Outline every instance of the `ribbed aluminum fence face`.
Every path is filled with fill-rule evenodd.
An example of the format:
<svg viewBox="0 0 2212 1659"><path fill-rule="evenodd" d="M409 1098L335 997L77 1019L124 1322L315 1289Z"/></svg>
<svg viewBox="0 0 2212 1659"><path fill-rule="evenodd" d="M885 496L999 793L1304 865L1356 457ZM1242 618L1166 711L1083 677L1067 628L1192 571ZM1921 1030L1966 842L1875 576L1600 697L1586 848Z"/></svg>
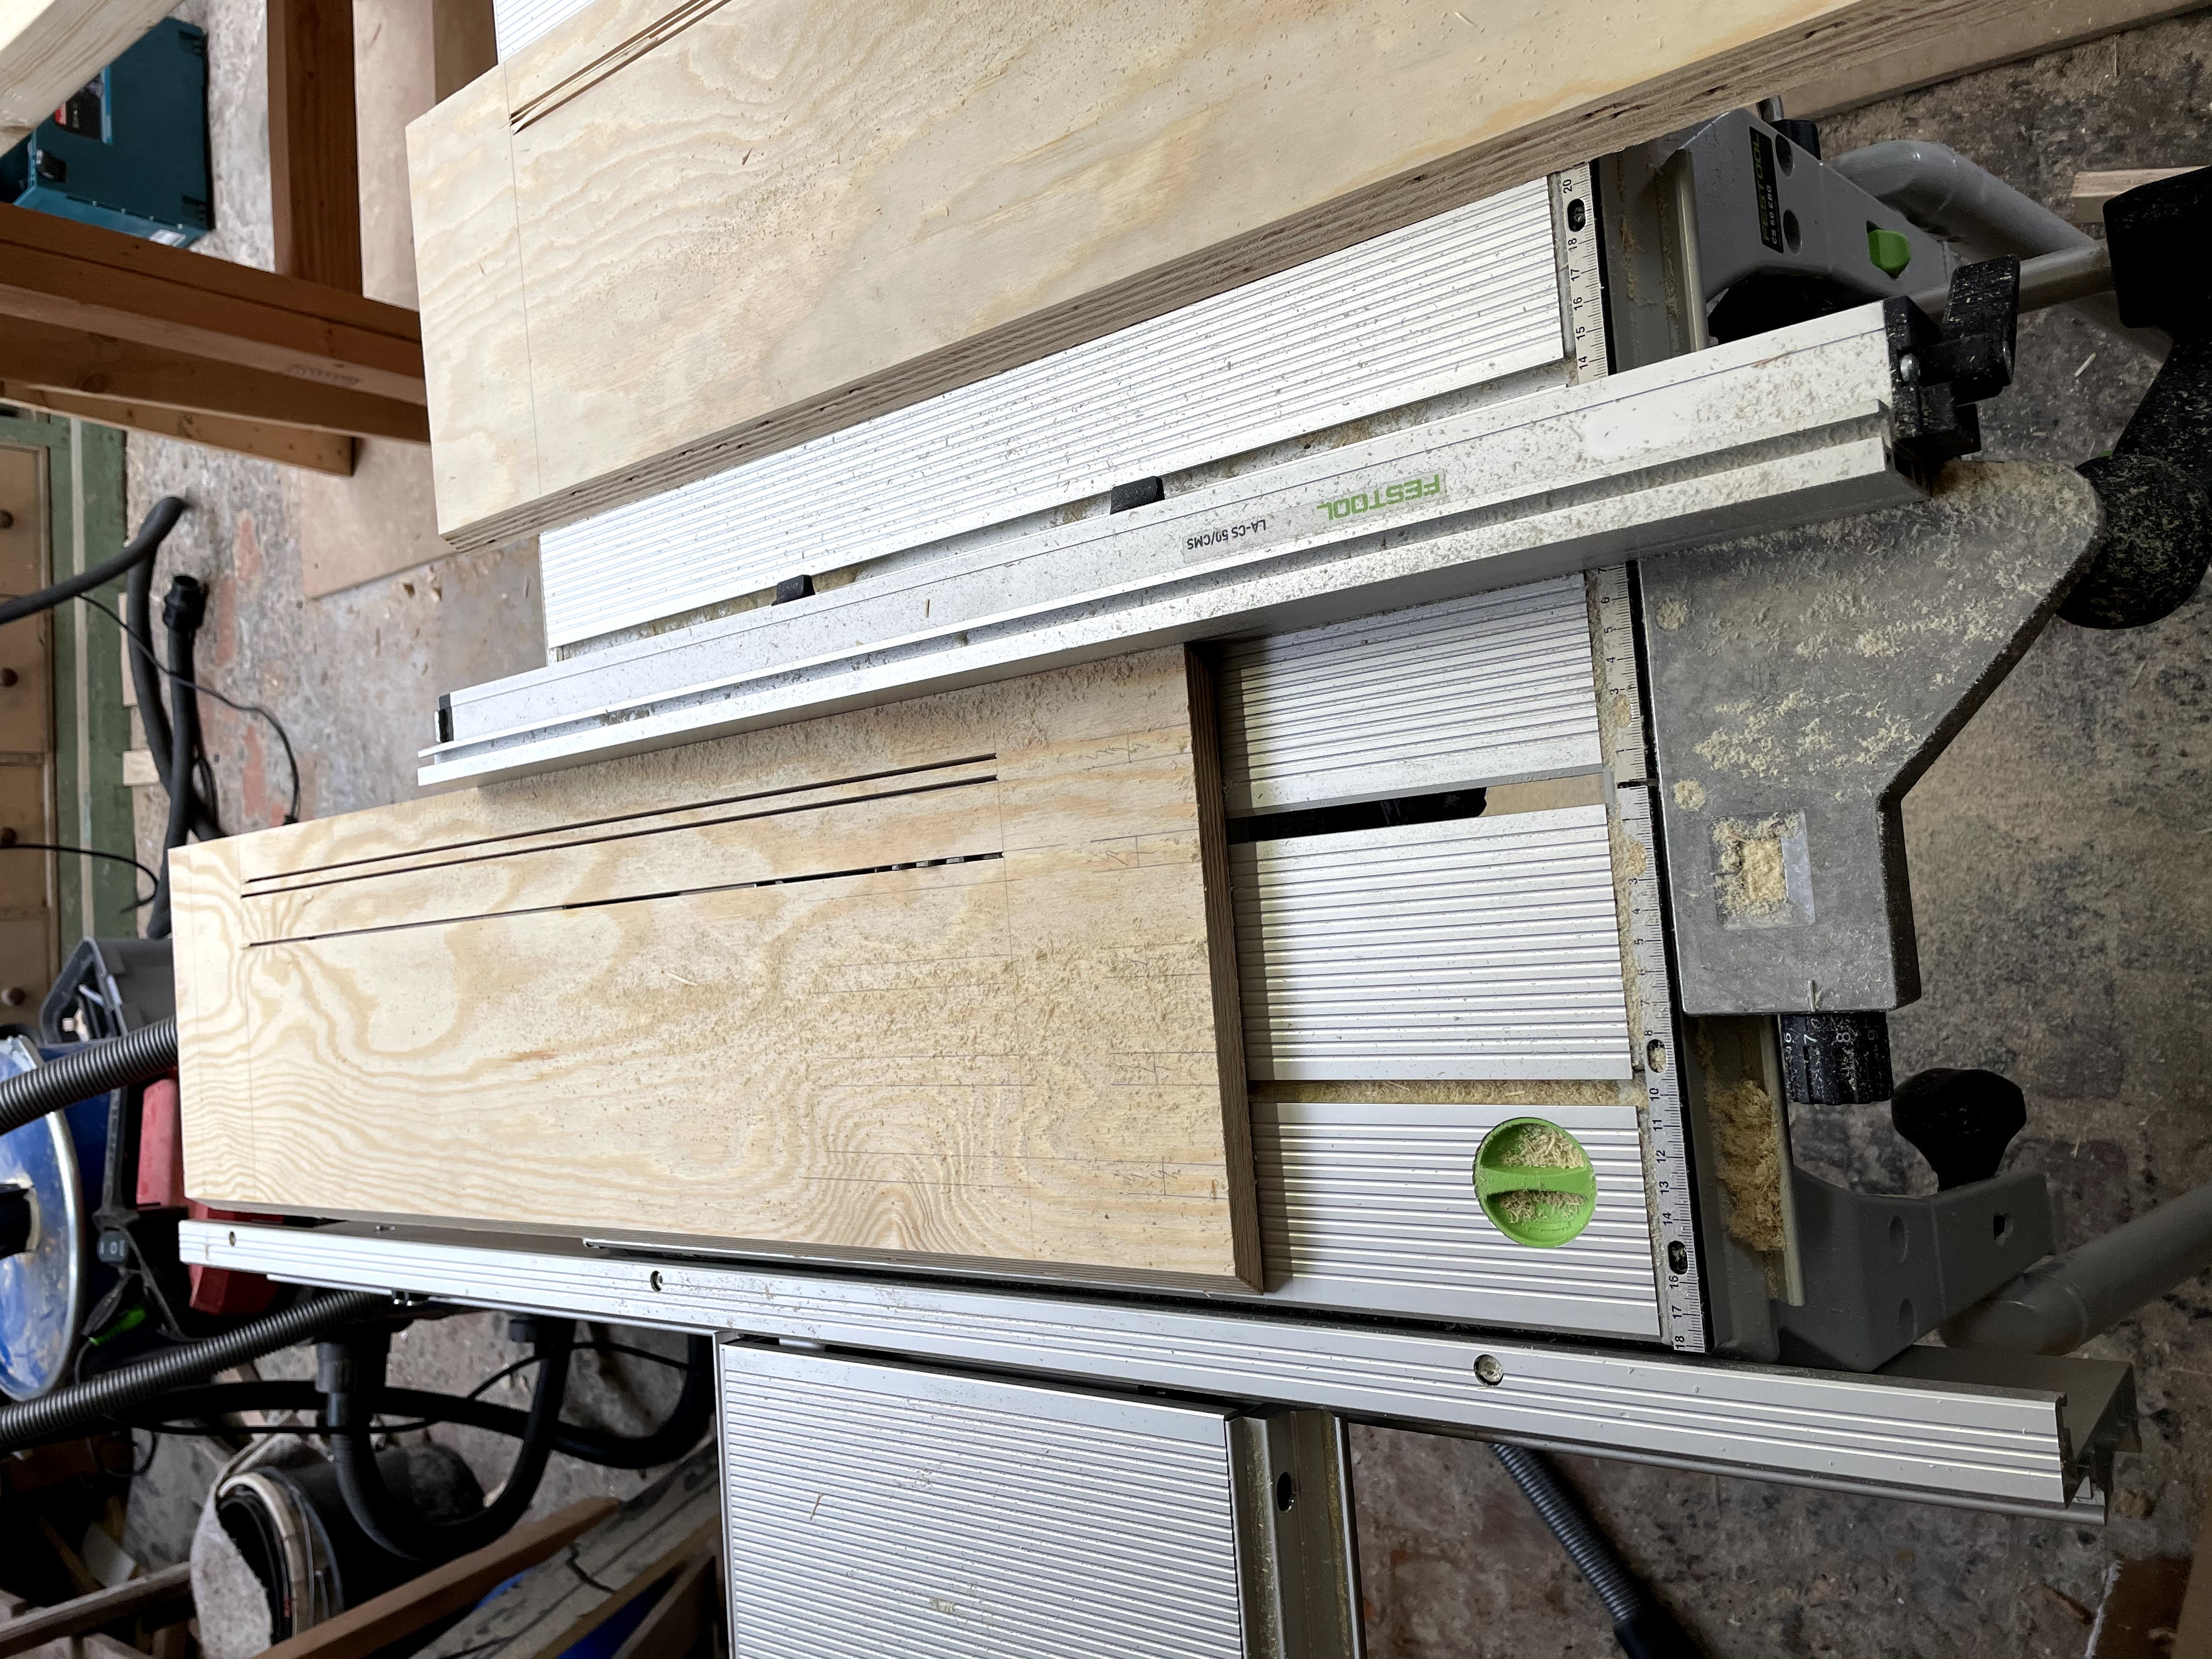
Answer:
<svg viewBox="0 0 2212 1659"><path fill-rule="evenodd" d="M1632 1066L1606 810L1592 805L1257 843L1231 848L1249 1073L1255 1080L1356 1079L1573 1079L1628 1078Z"/></svg>
<svg viewBox="0 0 2212 1659"><path fill-rule="evenodd" d="M1660 1334L1638 1127L1632 1106L1370 1104L1255 1102L1251 1110L1256 1174L1270 1295L1312 1304L1607 1335L1650 1338ZM1473 1163L1485 1135L1502 1122L1534 1114L1571 1133L1589 1153L1597 1183L1597 1210L1580 1236L1557 1248L1531 1249L1508 1239L1482 1212L1473 1182Z"/></svg>
<svg viewBox="0 0 2212 1659"><path fill-rule="evenodd" d="M732 1344L721 1347L724 1511L729 1533L732 1659L1241 1659L1243 1653L1226 1420L1224 1413Z"/></svg>
<svg viewBox="0 0 2212 1659"><path fill-rule="evenodd" d="M503 62L511 59L529 45L589 5L592 0L495 0L494 18L499 58Z"/></svg>
<svg viewBox="0 0 2212 1659"><path fill-rule="evenodd" d="M800 572L822 572L1096 495L1128 479L1176 471L1564 358L1547 188L1539 180L798 447L544 533L541 544L547 642L556 648L760 590Z"/></svg>
<svg viewBox="0 0 2212 1659"><path fill-rule="evenodd" d="M1457 602L1393 612L1348 624L1234 643L1223 650L1216 673L1229 810L1264 812L1291 806L1448 790L1495 781L1595 770L1601 763L1583 580L1573 575Z"/></svg>

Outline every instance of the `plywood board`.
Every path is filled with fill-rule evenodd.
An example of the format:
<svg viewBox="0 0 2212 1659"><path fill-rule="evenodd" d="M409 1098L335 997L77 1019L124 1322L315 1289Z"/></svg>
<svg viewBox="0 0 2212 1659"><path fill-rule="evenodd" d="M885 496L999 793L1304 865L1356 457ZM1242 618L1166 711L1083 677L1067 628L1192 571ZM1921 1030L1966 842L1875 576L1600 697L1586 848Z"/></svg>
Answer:
<svg viewBox="0 0 2212 1659"><path fill-rule="evenodd" d="M949 0L890 7L846 0L600 0L412 125L410 158L441 532L463 547L513 539L981 378L1805 80L1966 29L2013 9L2007 0L1558 0L1547 5L1455 7L1399 0L1004 4Z"/></svg>
<svg viewBox="0 0 2212 1659"><path fill-rule="evenodd" d="M10 148L166 15L171 8L166 0L0 0L0 150Z"/></svg>
<svg viewBox="0 0 2212 1659"><path fill-rule="evenodd" d="M760 1243L879 1256L952 1258L1178 1283L1256 1284L1258 1261L1218 805L1204 682L1176 648L187 848L173 855L188 1190L217 1206Z"/></svg>

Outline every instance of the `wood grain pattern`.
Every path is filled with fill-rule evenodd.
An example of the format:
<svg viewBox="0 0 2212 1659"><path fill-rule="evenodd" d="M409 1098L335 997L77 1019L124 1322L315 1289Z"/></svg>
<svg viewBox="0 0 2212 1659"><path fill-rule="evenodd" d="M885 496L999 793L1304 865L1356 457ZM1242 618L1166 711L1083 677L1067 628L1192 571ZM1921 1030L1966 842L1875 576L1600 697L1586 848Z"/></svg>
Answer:
<svg viewBox="0 0 2212 1659"><path fill-rule="evenodd" d="M0 317L50 324L222 361L419 405L425 401L418 319L413 310L10 205L0 207Z"/></svg>
<svg viewBox="0 0 2212 1659"><path fill-rule="evenodd" d="M197 847L173 854L189 1190L219 1206L737 1241L884 1255L961 1258L1185 1283L1255 1283L1258 1255L1221 841L1203 678L1174 648Z"/></svg>
<svg viewBox="0 0 2212 1659"><path fill-rule="evenodd" d="M264 1659L364 1659L439 1620L477 1606L488 1591L544 1560L616 1513L621 1505L613 1498L601 1496L583 1498L542 1518L521 1524L486 1547L434 1567L394 1589L352 1607L264 1650Z"/></svg>
<svg viewBox="0 0 2212 1659"><path fill-rule="evenodd" d="M2066 217L2076 223L2092 227L2102 226L2105 208L2112 200L2136 188L2199 169L2193 167L2165 167L2158 168L2076 172L2066 206Z"/></svg>
<svg viewBox="0 0 2212 1659"><path fill-rule="evenodd" d="M1003 6L972 0L874 7L852 0L600 0L410 130L421 288L430 370L442 533L465 547L512 539L950 389L1757 97L1775 87L1961 29L2008 9L2006 0L1622 0L1455 9L1391 0Z"/></svg>
<svg viewBox="0 0 2212 1659"><path fill-rule="evenodd" d="M351 0L266 0L266 52L269 152L274 269L281 274L358 294L362 287L362 253L356 93L355 35Z"/></svg>
<svg viewBox="0 0 2212 1659"><path fill-rule="evenodd" d="M10 148L167 15L171 7L161 0L0 0L0 149Z"/></svg>
<svg viewBox="0 0 2212 1659"><path fill-rule="evenodd" d="M149 404L234 419L307 427L340 434L422 441L428 437L425 410L417 405L237 363L220 356L198 355L43 323L13 319L0 328L0 379L58 392Z"/></svg>
<svg viewBox="0 0 2212 1659"><path fill-rule="evenodd" d="M313 428L205 415L155 405L64 392L0 380L0 402L45 409L118 428L159 435L336 476L349 476L354 470L356 439Z"/></svg>

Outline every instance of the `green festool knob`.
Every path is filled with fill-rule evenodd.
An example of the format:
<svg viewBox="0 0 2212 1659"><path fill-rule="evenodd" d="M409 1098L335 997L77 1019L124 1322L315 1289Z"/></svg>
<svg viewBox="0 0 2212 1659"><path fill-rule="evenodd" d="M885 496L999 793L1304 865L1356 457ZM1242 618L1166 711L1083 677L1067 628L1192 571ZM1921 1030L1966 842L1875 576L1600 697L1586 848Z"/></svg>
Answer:
<svg viewBox="0 0 2212 1659"><path fill-rule="evenodd" d="M1500 1125L1486 1135L1474 1160L1474 1182L1484 1212L1507 1237L1523 1245L1547 1248L1565 1244L1580 1234L1595 1213L1596 1182L1588 1153L1575 1138L1554 1124L1535 1118L1517 1118Z"/></svg>
<svg viewBox="0 0 2212 1659"><path fill-rule="evenodd" d="M1902 273L1911 263L1911 251L1908 238L1900 233L1869 224L1866 227L1869 260L1887 276L1893 279Z"/></svg>

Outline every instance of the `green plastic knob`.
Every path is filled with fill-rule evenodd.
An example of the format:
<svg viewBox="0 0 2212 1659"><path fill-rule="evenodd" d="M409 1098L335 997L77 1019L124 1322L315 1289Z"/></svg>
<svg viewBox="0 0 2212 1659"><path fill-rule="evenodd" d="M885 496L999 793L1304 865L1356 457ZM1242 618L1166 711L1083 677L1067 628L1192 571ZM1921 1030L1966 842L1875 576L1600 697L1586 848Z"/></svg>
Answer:
<svg viewBox="0 0 2212 1659"><path fill-rule="evenodd" d="M1484 1214L1508 1237L1522 1245L1546 1249L1565 1244L1580 1234L1595 1213L1596 1185L1589 1157L1579 1141L1558 1126L1537 1118L1516 1118L1498 1126L1486 1135L1477 1152L1472 1176Z"/></svg>
<svg viewBox="0 0 2212 1659"><path fill-rule="evenodd" d="M1867 228L1869 260L1887 276L1893 279L1902 273L1911 263L1911 251L1909 240L1900 233L1869 224Z"/></svg>

